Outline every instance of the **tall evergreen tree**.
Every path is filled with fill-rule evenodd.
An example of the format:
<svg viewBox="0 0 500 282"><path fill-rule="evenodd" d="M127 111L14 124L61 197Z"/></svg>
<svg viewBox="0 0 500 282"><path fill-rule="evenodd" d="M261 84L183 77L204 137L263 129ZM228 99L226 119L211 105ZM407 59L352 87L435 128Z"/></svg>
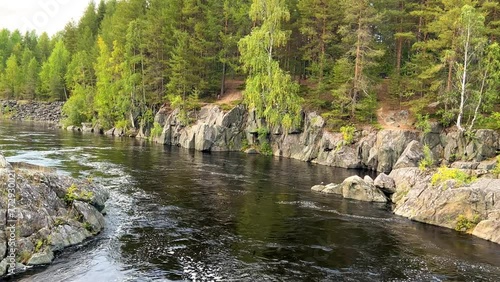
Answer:
<svg viewBox="0 0 500 282"><path fill-rule="evenodd" d="M29 49L25 49L22 58L20 68L22 80L21 78L21 87L20 91L22 94L22 98L30 99L34 99L36 92L38 88L39 81L38 77L39 71L39 65L35 57L33 52Z"/></svg>
<svg viewBox="0 0 500 282"><path fill-rule="evenodd" d="M335 54L332 49L339 43L338 29L341 23L343 12L339 0L302 0L298 2L298 8L301 14L300 21L300 31L307 39L306 44L303 48L303 52L304 60L311 62L309 69L312 73L312 77L318 84L318 92L323 92L325 86L323 82L326 75L327 69L332 67L334 59L338 58L338 54Z"/></svg>
<svg viewBox="0 0 500 282"><path fill-rule="evenodd" d="M347 91L351 101L351 118L355 118L356 111L359 100L364 97L370 98L370 78L366 69L375 65L379 57L383 55L383 50L377 49L373 27L380 21L380 15L370 1L366 0L356 0L354 1L344 1L343 5L345 13L344 18L344 26L340 29L343 36L343 40L347 47L346 57L352 60L354 72Z"/></svg>

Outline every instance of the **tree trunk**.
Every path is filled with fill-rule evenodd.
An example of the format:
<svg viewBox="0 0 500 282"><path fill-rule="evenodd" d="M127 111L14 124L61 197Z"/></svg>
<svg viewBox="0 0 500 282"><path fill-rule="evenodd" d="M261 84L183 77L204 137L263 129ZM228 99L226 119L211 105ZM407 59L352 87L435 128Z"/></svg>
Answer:
<svg viewBox="0 0 500 282"><path fill-rule="evenodd" d="M468 64L469 60L468 55L469 57L469 49L470 33L471 29L470 22L467 27L467 34L464 49L464 63L462 76L461 83L460 104L458 117L457 118L457 128L462 132L466 130L462 127L461 122L464 113L465 97L466 93L467 73Z"/></svg>
<svg viewBox="0 0 500 282"><path fill-rule="evenodd" d="M222 75L221 84L221 88L219 96L220 99L224 94L225 90L226 72L226 62L224 61L222 69Z"/></svg>
<svg viewBox="0 0 500 282"><path fill-rule="evenodd" d="M451 92L452 88L452 86L453 68L454 62L451 58L448 63L448 75L446 87L446 92Z"/></svg>
<svg viewBox="0 0 500 282"><path fill-rule="evenodd" d="M400 73L402 56L403 38L399 37L397 40L397 49L396 68L397 74L399 77ZM403 22L403 20L401 17L399 23L400 24L399 29L399 31L401 34L403 30L402 26ZM403 1L400 1L400 12L403 12L404 8L404 6Z"/></svg>
<svg viewBox="0 0 500 282"><path fill-rule="evenodd" d="M356 48L355 69L353 88L352 100L351 111L351 118L353 118L355 114L355 109L358 97L359 91L359 81L361 74L362 70L361 63L361 59L362 54L361 49L361 23L358 23L357 38Z"/></svg>
<svg viewBox="0 0 500 282"><path fill-rule="evenodd" d="M481 106L484 93L484 90L486 85L486 81L488 77L488 72L487 69L484 73L481 83L481 86L479 94L479 99L478 104L477 104L475 109L473 118L470 125L469 126L469 131L472 130L478 115L480 107Z"/></svg>

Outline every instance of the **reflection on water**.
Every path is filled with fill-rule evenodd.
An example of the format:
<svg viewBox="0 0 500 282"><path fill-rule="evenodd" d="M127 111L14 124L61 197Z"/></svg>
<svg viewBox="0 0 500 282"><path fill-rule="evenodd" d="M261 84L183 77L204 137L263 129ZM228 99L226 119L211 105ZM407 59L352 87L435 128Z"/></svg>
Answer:
<svg viewBox="0 0 500 282"><path fill-rule="evenodd" d="M11 161L22 161L54 167L59 171L76 177L92 177L104 184L112 195L108 204L106 230L95 239L60 254L53 265L33 271L22 277L21 281L159 281L184 280L207 281L500 281L500 246L449 230L412 222L392 215L386 205L357 202L310 192L310 186L322 182L340 182L346 177L360 172L313 165L292 160L231 153L202 153L161 146L130 139L116 139L48 129L43 127L3 122L0 126L0 148Z"/></svg>

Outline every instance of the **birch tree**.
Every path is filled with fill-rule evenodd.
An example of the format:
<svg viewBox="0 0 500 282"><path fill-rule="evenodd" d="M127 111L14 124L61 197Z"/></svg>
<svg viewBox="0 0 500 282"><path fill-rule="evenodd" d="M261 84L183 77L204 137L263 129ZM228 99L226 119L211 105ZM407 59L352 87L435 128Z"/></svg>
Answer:
<svg viewBox="0 0 500 282"><path fill-rule="evenodd" d="M472 64L479 61L483 52L486 41L486 39L483 35L484 29L484 16L477 12L474 7L465 4L462 8L461 16L459 21L460 31L460 36L459 40L461 44L462 53L461 60L457 65L458 72L459 76L458 91L460 95L460 101L458 110L458 114L456 122L457 128L462 132L466 130L463 125L463 120L465 112L466 103L471 100L474 91L471 88L478 86L474 81ZM483 90L479 89L479 98L477 107L479 107L482 101ZM484 89L484 85L478 87Z"/></svg>
<svg viewBox="0 0 500 282"><path fill-rule="evenodd" d="M291 76L280 68L279 63L274 57L275 48L282 47L286 45L290 33L282 29L282 22L290 20L290 14L283 0L252 0L249 16L258 26L254 27L249 35L240 40L239 47L243 68L248 74L244 96L244 101L251 109L255 109L258 116L265 118L271 126L280 124L286 129L299 125L301 118L301 99L298 95L299 87L297 83L292 80Z"/></svg>

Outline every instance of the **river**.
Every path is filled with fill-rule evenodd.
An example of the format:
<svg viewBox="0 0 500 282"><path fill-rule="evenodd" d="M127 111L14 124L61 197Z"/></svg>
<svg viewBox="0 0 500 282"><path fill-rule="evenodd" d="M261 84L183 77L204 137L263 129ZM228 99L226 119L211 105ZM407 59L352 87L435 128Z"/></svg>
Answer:
<svg viewBox="0 0 500 282"><path fill-rule="evenodd" d="M201 153L174 147L167 147L129 138L116 138L69 132L32 124L0 121L0 149L10 161L21 161L55 168L61 173L100 181L110 192L110 199L106 206L106 230L92 240L59 253L53 265L32 270L15 279L19 281L187 281L500 281L500 246L477 238L450 230L410 221L392 214L388 205L359 202L310 192L310 187L316 184L342 181L345 177L363 172L314 165L294 160L235 153Z"/></svg>

